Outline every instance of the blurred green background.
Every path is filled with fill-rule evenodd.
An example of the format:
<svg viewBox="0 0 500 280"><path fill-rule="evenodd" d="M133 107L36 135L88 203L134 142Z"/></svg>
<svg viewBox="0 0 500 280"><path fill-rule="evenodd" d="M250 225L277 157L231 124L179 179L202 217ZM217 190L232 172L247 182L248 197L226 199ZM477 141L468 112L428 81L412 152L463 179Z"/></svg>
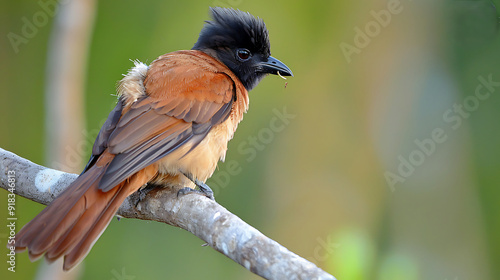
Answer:
<svg viewBox="0 0 500 280"><path fill-rule="evenodd" d="M285 81L277 77L268 77L250 93L250 109L230 144L226 161L208 182L216 192L217 201L247 222L294 252L310 260L339 279L351 280L358 279L500 279L500 171L500 109L500 46L498 1L261 1L237 0L203 1L110 1L98 2L90 46L85 79L85 129L81 132L87 147L82 157L87 160L95 134L114 105L115 84L132 65L131 58L149 63L163 53L192 47L211 6L232 6L264 19L270 32L272 54L290 67L296 76ZM203 242L188 232L159 223L125 219L118 222L115 218L78 270L80 279L260 279L209 247L202 247ZM53 18L15 52L7 33L22 34L23 17L30 18L42 9L37 1L1 1L0 7L0 147L40 164L50 165L45 156L44 93L48 46ZM36 279L42 262L30 263L26 253L18 254L15 274L6 270L7 249L3 249L0 279ZM19 197L16 211L19 225L24 225L44 207ZM271 124L285 112L291 115L280 122L279 129ZM7 229L0 226L0 243L6 243ZM228 162L239 164L238 172L228 172ZM0 205L6 205L8 192L0 191ZM0 219L6 222L6 206L0 208Z"/></svg>

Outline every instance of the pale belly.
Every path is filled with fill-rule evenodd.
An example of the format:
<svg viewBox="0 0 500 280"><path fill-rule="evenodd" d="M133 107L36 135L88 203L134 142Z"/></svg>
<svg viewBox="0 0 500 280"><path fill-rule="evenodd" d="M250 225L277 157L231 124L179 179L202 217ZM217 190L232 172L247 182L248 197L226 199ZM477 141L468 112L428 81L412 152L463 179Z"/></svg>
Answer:
<svg viewBox="0 0 500 280"><path fill-rule="evenodd" d="M228 141L232 138L233 130L226 122L214 127L201 142L200 144L190 151L192 144L187 143L158 162L158 175L152 182L164 185L168 185L178 187L188 187L195 188L195 185L181 173L186 173L190 174L197 179L204 182L211 177L217 166L219 160L224 160L226 154Z"/></svg>

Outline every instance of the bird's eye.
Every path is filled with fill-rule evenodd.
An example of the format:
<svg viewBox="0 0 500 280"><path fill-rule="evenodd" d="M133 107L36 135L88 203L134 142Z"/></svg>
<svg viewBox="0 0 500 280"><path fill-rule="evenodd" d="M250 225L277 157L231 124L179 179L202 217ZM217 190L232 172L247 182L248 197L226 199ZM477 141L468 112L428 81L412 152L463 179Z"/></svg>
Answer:
<svg viewBox="0 0 500 280"><path fill-rule="evenodd" d="M237 53L237 57L240 61L244 61L248 60L251 56L251 54L249 50L245 49L238 49L236 53Z"/></svg>

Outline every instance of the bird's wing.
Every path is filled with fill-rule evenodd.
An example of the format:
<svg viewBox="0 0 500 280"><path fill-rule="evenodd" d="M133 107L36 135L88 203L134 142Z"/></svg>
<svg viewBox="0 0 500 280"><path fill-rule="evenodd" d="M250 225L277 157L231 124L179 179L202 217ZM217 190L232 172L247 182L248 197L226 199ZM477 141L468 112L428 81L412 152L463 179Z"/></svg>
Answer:
<svg viewBox="0 0 500 280"><path fill-rule="evenodd" d="M141 97L127 107L119 103L110 115L100 132L94 145L93 153L101 153L106 149L115 156L107 168L99 186L101 190L108 191L116 185L138 171L166 156L186 144L191 148L187 153L199 144L205 137L212 127L223 122L229 117L233 103L236 97L235 81L227 73L227 68L215 60L207 62L207 58L201 59L184 55L177 56L166 54L151 64L144 82L144 86L147 94Z"/></svg>

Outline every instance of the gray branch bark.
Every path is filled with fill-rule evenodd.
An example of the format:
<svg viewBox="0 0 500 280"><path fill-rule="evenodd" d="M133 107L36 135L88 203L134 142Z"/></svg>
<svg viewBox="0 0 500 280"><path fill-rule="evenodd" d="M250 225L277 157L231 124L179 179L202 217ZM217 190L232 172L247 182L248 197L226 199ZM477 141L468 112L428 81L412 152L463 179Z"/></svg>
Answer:
<svg viewBox="0 0 500 280"><path fill-rule="evenodd" d="M166 188L155 188L143 197L136 193L127 198L120 208L117 214L123 217L157 221L187 230L206 242L210 246L233 260L252 272L267 279L336 279L331 275L325 272L312 263L293 253L246 223L216 202L200 195L186 195L177 197L177 191ZM0 187L18 195L39 203L47 205L73 181L77 178L76 174L66 173L38 165L0 148ZM9 187L8 177L15 178L15 188Z"/></svg>

